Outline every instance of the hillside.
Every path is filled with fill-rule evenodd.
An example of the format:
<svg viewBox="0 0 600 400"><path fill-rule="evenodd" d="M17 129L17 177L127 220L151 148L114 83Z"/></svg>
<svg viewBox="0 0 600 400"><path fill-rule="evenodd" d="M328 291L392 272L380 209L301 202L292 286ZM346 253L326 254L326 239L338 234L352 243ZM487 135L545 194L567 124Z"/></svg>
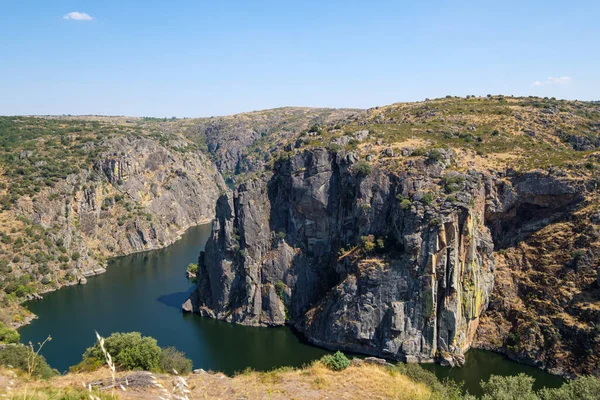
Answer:
<svg viewBox="0 0 600 400"><path fill-rule="evenodd" d="M212 219L215 200L226 185L207 156L198 151L197 146L178 133L170 133L153 121L107 118L91 121L87 118L68 118L1 117L0 178L1 220L0 271L2 278L2 320L7 324L20 325L30 317L17 305L20 301L64 285L86 282L87 277L103 272L109 257L165 246L173 242L189 227Z"/></svg>
<svg viewBox="0 0 600 400"><path fill-rule="evenodd" d="M562 375L599 374L600 330L599 256L600 252L600 201L597 188L600 157L600 104L550 99L490 96L438 99L358 110L285 108L203 119L165 119L114 117L0 117L0 233L1 321L16 327L31 317L18 305L24 300L67 284L85 283L87 277L104 272L107 258L169 245L188 227L217 218L200 271L199 286L185 308L209 316L249 325L294 325L316 344L391 358L461 364L463 354L471 345L497 351Z"/></svg>
<svg viewBox="0 0 600 400"><path fill-rule="evenodd" d="M201 261L199 285L183 309L245 325L294 325L314 343L322 346L411 361L436 361L460 366L465 351L473 345L501 351L516 359L562 375L598 374L599 333L597 190L599 110L597 104L546 99L491 96L487 98L450 98L376 108L328 125L315 125L289 138L286 144L274 150L262 144L266 156L264 169L238 175L233 196L222 196L217 205L217 223Z"/></svg>

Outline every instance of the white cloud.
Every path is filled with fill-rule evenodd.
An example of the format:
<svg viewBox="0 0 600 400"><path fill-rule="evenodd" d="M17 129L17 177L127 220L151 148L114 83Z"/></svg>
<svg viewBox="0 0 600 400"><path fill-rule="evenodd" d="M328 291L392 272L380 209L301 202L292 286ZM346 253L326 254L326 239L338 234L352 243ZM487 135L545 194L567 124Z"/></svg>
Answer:
<svg viewBox="0 0 600 400"><path fill-rule="evenodd" d="M89 15L90 14L75 11L77 12L71 12L63 16L63 19L68 20L85 21L89 21L94 19Z"/></svg>
<svg viewBox="0 0 600 400"><path fill-rule="evenodd" d="M571 77L565 76L559 77L555 77L549 76L546 80L542 81L535 81L530 85L536 87L550 85L566 85L570 83L571 83L572 79Z"/></svg>

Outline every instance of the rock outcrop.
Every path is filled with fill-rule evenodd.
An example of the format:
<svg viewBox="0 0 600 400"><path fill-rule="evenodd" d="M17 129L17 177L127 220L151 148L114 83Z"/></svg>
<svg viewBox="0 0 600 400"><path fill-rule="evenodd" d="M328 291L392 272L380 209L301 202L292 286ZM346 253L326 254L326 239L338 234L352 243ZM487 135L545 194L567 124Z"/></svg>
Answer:
<svg viewBox="0 0 600 400"><path fill-rule="evenodd" d="M459 365L476 331L479 315L487 305L493 282L493 245L489 231L484 225L486 190L482 175L474 172L465 176L465 189L455 202L427 198L437 190L443 166L421 164L399 175L385 173L379 170L363 171L353 164L351 155L335 154L322 148L299 154L278 164L272 173L240 186L232 199L223 195L219 200L212 235L200 260L199 284L183 309L212 317L247 325L280 325L289 322L305 334L310 341L322 346L411 361L431 361L437 358Z"/></svg>
<svg viewBox="0 0 600 400"><path fill-rule="evenodd" d="M13 212L46 232L49 245L57 243L60 251L71 256L64 259L61 269L67 274L57 283L85 283L87 277L104 272L105 260L110 257L163 247L175 242L189 226L210 222L214 216L215 204L220 192L227 190L222 178L207 156L197 152L177 151L150 139L121 136L110 139L101 144L106 149L95 161L92 168L83 170L66 178L38 195L35 203L27 197L21 198ZM15 272L35 275L37 268L24 256Z"/></svg>
<svg viewBox="0 0 600 400"><path fill-rule="evenodd" d="M548 173L531 173L512 177L512 182L498 180L499 197L504 202L500 208L490 205L488 217L498 250L495 254L496 264L495 285L488 309L483 313L474 346L500 352L515 360L532 365L563 376L572 377L587 374L600 375L600 347L600 287L597 280L600 267L600 209L593 197L597 184L590 180L569 178L557 170Z"/></svg>
<svg viewBox="0 0 600 400"><path fill-rule="evenodd" d="M241 173L261 170L270 153L290 138L313 125L328 124L333 124L358 115L364 115L366 110L349 109L302 108L297 107L286 107L276 109L259 111L223 117L208 118L197 121L196 134L204 139L209 153L213 156L217 167L226 177Z"/></svg>
<svg viewBox="0 0 600 400"><path fill-rule="evenodd" d="M469 171L465 173L446 170L455 155L440 149L435 160L410 159L405 170L392 173L365 164L354 154L317 148L298 153L277 163L272 171L239 186L232 196L220 196L211 237L200 259L198 285L183 309L239 324L268 326L290 324L319 346L414 362L438 361L444 365L461 365L464 361L463 353L473 345L500 351L557 373L569 374L561 363L549 362L550 355L575 346L570 338L562 347L540 351L541 343L526 342L535 332L525 335L514 334L525 327L523 317L548 322L548 332L562 331L572 338L593 335L595 313L577 303L574 292L566 300L577 319L588 312L590 324L586 329L565 319L546 320L532 314L534 305L544 294L530 295L535 290L543 290L532 273L510 277L521 280L507 286L507 269L520 270L523 260L535 264L547 258L528 260L538 252L504 258L561 221L572 219L595 187L594 181L572 178L559 169L522 173ZM581 274L573 281L584 290L596 290L595 252L577 254ZM493 289L497 263L500 267L501 284ZM590 354L578 360L593 365ZM560 311L558 305L546 310L553 313ZM524 340L518 352L514 341ZM486 323L477 332L482 317ZM594 373L594 369L585 367L582 371ZM486 311L491 297L493 301L490 311ZM549 247L536 242L537 249ZM508 320L520 324L511 328ZM443 188L453 193L446 197Z"/></svg>

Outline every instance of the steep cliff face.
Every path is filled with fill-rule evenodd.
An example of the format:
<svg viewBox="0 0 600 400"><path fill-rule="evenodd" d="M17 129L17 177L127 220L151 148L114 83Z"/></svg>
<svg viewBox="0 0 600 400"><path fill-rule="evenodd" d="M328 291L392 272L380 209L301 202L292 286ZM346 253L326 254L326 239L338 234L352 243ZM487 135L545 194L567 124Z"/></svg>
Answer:
<svg viewBox="0 0 600 400"><path fill-rule="evenodd" d="M598 271L600 267L600 208L596 197L597 181L570 178L557 170L546 174L534 173L511 177L512 181L502 180L497 184L502 206L490 205L488 217L497 246L495 284L489 308L484 312L474 346L501 352L516 360L537 366L553 373L571 377L584 374L600 375L600 288L598 284Z"/></svg>
<svg viewBox="0 0 600 400"><path fill-rule="evenodd" d="M316 108L284 107L270 110L265 110L229 116L202 119L196 121L197 126L193 136L203 138L208 151L212 156L219 171L229 177L242 173L262 170L265 162L274 151L279 148L290 138L314 125L334 124L352 118L366 114L365 110L353 109L334 109Z"/></svg>
<svg viewBox="0 0 600 400"><path fill-rule="evenodd" d="M449 363L462 363L462 354L469 348L481 312L487 305L493 282L493 246L489 230L483 225L486 194L484 176L474 172L461 176L465 189L452 201L436 197L446 160L428 165L420 160L410 169L398 175L376 170L364 171L352 154L335 154L322 148L299 154L279 163L273 173L240 186L233 199L222 197L217 207L217 219L202 259L198 287L184 308L208 316L248 325L281 325L287 321L306 334L309 340L319 345L414 361L430 361L438 357Z"/></svg>
<svg viewBox="0 0 600 400"><path fill-rule="evenodd" d="M408 158L403 171L391 173L363 163L351 152L334 152L318 148L300 152L276 164L272 171L241 185L231 197L220 197L212 235L200 260L199 284L183 309L206 316L247 325L293 325L311 341L319 346L418 362L438 361L451 365L462 364L464 352L473 345L502 352L560 374L596 373L594 352L577 352L577 341L589 342L593 349L598 344L594 332L599 321L595 306L597 295L597 232L591 228L594 214L585 223L579 214L595 190L595 182L586 178L577 179L556 168L543 172L457 172L449 167L456 155L450 150L438 150L440 156L433 160ZM564 244L551 244L558 239L555 234L545 237L549 231L564 229L568 220L571 234L559 235ZM570 247L567 259L557 253ZM561 283L569 282L571 289L560 288ZM561 358L560 351L571 355Z"/></svg>
<svg viewBox="0 0 600 400"><path fill-rule="evenodd" d="M108 257L162 247L174 242L190 226L208 222L213 218L216 200L225 185L220 175L207 157L199 153L185 151L185 142L179 152L152 139L120 136L102 142L103 151L95 160L92 167L71 175L38 194L35 201L26 196L21 198L11 213L18 215L28 230L39 230L44 237L48 247L42 272L36 265L39 261L28 252L11 263L15 275L26 274L44 281L46 290L78 281L85 282L85 277L104 272L105 262ZM23 240L29 240L25 234Z"/></svg>

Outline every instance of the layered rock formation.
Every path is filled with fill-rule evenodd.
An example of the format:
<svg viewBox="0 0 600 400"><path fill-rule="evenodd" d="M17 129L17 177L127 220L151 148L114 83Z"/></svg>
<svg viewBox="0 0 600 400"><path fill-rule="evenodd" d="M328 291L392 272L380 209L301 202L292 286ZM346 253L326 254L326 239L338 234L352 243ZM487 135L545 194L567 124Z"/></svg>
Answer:
<svg viewBox="0 0 600 400"><path fill-rule="evenodd" d="M232 196L220 197L212 235L200 260L199 284L183 309L206 316L247 325L292 325L318 346L424 363L435 360L450 365L462 364L464 352L473 345L498 350L556 373L570 374L563 366L572 362L549 362L550 354L568 350L576 344L564 344L553 350L540 352L540 343L531 343L517 352L513 342L528 338L515 333L523 330L524 317L541 320L529 311L528 294L519 292L519 282L508 284L506 273L506 256L552 226L573 218L595 188L593 181L573 178L558 169L525 173L475 172L460 173L446 169L456 154L440 149L437 160L410 159L404 171L391 173L364 164L353 153L311 149L279 161L272 170L239 186ZM594 253L577 256L587 260L589 279L576 282L595 284ZM500 267L501 284L492 291L497 263ZM522 268L519 260L511 257L513 268ZM457 185L448 197L443 192L451 185ZM587 307L592 331L595 316ZM593 366L589 354L581 360ZM481 317L486 321L476 336ZM524 261L538 253L522 254ZM490 311L486 312L490 298L494 298ZM506 326L511 319L518 325ZM595 369L584 367L578 373ZM582 317L581 309L573 314Z"/></svg>
<svg viewBox="0 0 600 400"><path fill-rule="evenodd" d="M215 204L220 192L226 188L221 176L207 157L198 152L185 152L185 143L181 143L183 151L176 151L151 139L120 136L101 143L105 149L94 163L93 167L69 176L51 188L40 193L34 202L28 197L21 198L13 212L31 224L45 230L49 245L57 243L60 251L70 256L62 261L61 269L48 275L56 283L86 282L84 277L104 272L105 260L109 257L162 247L172 243L190 226L209 222L214 214ZM17 273L35 274L36 270L27 256L19 261ZM51 271L54 264L50 258L48 267Z"/></svg>
<svg viewBox="0 0 600 400"><path fill-rule="evenodd" d="M600 268L600 207L594 196L598 184L593 180L575 179L555 170L548 173L533 173L510 177L511 181L499 180L497 184L502 206L489 206L488 219L497 245L495 283L489 308L484 312L474 346L503 353L515 360L533 365L563 376L573 377L584 374L600 375L600 290L597 279Z"/></svg>
<svg viewBox="0 0 600 400"><path fill-rule="evenodd" d="M261 170L270 154L280 147L290 138L314 125L332 124L365 115L365 110L351 109L338 109L285 107L270 110L266 110L229 116L204 119L198 121L193 137L200 136L206 144L206 148L212 156L219 171L230 177L236 174Z"/></svg>
<svg viewBox="0 0 600 400"><path fill-rule="evenodd" d="M302 153L278 164L272 173L239 187L233 199L220 197L212 234L201 260L198 287L184 307L204 315L248 325L282 325L287 321L306 334L309 340L319 345L400 359L431 361L438 356L450 363L461 362L463 353L469 348L481 312L487 305L493 282L493 246L489 230L483 224L487 188L482 175L474 172L464 176L464 189L454 202L428 198L437 190L445 161L430 166L421 161L400 175L361 170L351 154L335 154L322 148Z"/></svg>

